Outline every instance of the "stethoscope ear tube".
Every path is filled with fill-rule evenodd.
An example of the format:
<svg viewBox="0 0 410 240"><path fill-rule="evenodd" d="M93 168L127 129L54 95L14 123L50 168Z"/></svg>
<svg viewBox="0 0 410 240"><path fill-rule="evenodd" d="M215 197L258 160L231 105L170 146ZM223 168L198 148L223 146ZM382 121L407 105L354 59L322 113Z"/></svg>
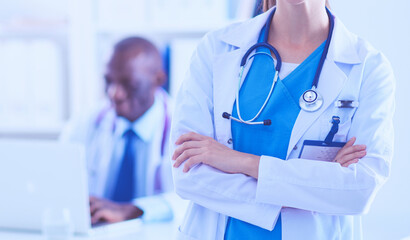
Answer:
<svg viewBox="0 0 410 240"><path fill-rule="evenodd" d="M266 42L262 42L254 45L246 52L241 61L241 65L239 66L243 67L245 66L249 56L256 48L263 47L267 48L274 54L277 63L275 69L278 72L280 72L282 61L279 52L273 46Z"/></svg>

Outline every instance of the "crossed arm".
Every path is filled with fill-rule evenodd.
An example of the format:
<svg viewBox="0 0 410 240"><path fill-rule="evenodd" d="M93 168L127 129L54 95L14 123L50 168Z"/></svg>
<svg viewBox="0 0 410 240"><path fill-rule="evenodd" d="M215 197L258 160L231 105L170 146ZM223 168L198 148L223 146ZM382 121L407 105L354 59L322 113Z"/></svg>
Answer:
<svg viewBox="0 0 410 240"><path fill-rule="evenodd" d="M172 158L175 162L173 166L177 168L183 163L185 162L183 172L187 172L195 165L202 163L220 170L227 173L241 173L252 177L258 180L258 175L260 156L240 152L231 149L209 137L192 132L179 136L175 144L179 146L175 151ZM363 157L366 155L366 145L354 145L356 138L352 137L346 144L337 154L333 161L339 163L342 167L347 167L351 164L356 163Z"/></svg>

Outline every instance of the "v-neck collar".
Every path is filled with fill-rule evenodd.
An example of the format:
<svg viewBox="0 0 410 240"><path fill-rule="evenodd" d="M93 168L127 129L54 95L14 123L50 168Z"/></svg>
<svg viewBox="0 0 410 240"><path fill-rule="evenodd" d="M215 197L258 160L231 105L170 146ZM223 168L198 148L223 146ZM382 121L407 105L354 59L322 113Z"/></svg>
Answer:
<svg viewBox="0 0 410 240"><path fill-rule="evenodd" d="M283 79L279 79L286 82L288 78L289 79L293 77L293 76L301 71L305 70L306 67L310 65L308 64L315 59L317 57L321 55L324 49L326 42L326 40L317 48L301 63L290 73ZM275 63L276 65L276 61L275 59Z"/></svg>

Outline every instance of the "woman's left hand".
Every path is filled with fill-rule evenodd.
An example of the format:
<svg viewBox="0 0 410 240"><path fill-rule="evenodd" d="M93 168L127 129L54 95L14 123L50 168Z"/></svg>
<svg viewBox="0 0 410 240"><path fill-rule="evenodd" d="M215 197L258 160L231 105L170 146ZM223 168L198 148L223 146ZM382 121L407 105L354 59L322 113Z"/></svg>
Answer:
<svg viewBox="0 0 410 240"><path fill-rule="evenodd" d="M259 163L260 157L255 155L239 152L231 149L209 137L192 132L190 132L179 137L175 144L180 146L175 151L172 158L175 162L173 166L177 168L183 163L185 162L183 172L187 172L195 165L201 163L211 166L227 173L242 173L257 178L258 174Z"/></svg>

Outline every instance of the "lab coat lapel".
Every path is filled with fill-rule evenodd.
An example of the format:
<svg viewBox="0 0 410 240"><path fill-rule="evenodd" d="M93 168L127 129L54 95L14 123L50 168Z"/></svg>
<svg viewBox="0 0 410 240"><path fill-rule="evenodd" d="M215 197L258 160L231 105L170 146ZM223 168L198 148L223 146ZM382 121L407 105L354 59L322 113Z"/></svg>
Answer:
<svg viewBox="0 0 410 240"><path fill-rule="evenodd" d="M226 54L216 57L214 64L214 76L213 80L214 92L214 112L216 136L217 140L225 144L227 139L231 138L231 121L222 118L222 113L225 112L231 113L236 93L238 89L238 77L240 62L241 58L252 45L256 43L261 29L266 22L269 15L273 9L270 10L250 20L233 27L228 31L220 35L220 39L224 42L230 45L234 49ZM357 64L361 62L355 47L357 40L355 36L349 32L336 17L333 38L331 42L328 54L323 67L317 91L323 96L324 102L322 107L317 112L310 112L300 111L292 132L287 153L287 158L295 144L300 140L303 135L318 118L334 101L339 94L347 78L344 72L338 67L337 63L348 64ZM248 69L245 69L245 75ZM248 67L252 64L248 63Z"/></svg>
<svg viewBox="0 0 410 240"><path fill-rule="evenodd" d="M308 129L315 121L334 101L339 94L342 89L343 85L347 78L345 74L340 69L333 60L326 60L322 70L321 76L319 80L319 84L317 90L318 93L322 95L323 99L323 105L318 111L314 112L309 112L301 110L297 118L293 128L289 144L287 154L287 158L291 151L303 135Z"/></svg>
<svg viewBox="0 0 410 240"><path fill-rule="evenodd" d="M106 191L106 186L109 172L111 160L113 156L113 151L115 143L114 139L112 136L112 132L110 128L109 130L105 132L101 139L102 142L100 146L105 146L105 148L101 149L100 148L101 155L99 156L100 158L100 162L98 166L99 172L97 173L98 177L97 183L96 186L97 190L103 195L105 196L107 194Z"/></svg>
<svg viewBox="0 0 410 240"><path fill-rule="evenodd" d="M113 155L113 152L115 141L113 137L113 130L112 132L113 121L114 121L110 113L104 120L95 132L95 135L91 139L90 145L92 146L90 150L90 154L94 154L89 159L94 162L89 163L90 173L89 183L92 188L91 193L98 196L106 197L106 186L111 159Z"/></svg>
<svg viewBox="0 0 410 240"><path fill-rule="evenodd" d="M219 37L220 40L232 46L235 46L240 48L246 52L252 45L256 44L260 33L274 7L266 12L255 17L249 20L232 26L227 31L220 34Z"/></svg>
<svg viewBox="0 0 410 240"><path fill-rule="evenodd" d="M248 49L257 42L260 32L266 21L272 9L271 10L252 19L239 24L233 27L219 36L220 40L228 44L227 47L232 48L228 53L219 55L215 57L213 71L213 78L214 110L214 114L216 135L216 139L227 146L232 147L232 145L227 145L227 140L231 138L231 120L222 118L223 111L224 112L232 113L232 110L235 99L236 91L238 91L240 61ZM244 71L244 77L252 64L249 61Z"/></svg>
<svg viewBox="0 0 410 240"><path fill-rule="evenodd" d="M303 135L315 121L335 100L341 91L347 78L346 74L339 68L338 64L347 64L352 65L361 63L361 60L357 53L356 46L357 39L355 35L351 34L336 17L334 31L327 56L320 76L317 90L323 97L324 102L322 107L316 112L308 112L301 110L295 123L292 132L287 153L287 158L295 145L296 145Z"/></svg>
<svg viewBox="0 0 410 240"><path fill-rule="evenodd" d="M238 74L240 66L240 60L243 54L243 50L237 49L232 51L227 54L222 55L218 58L215 61L213 84L214 88L214 101L219 104L214 104L214 114L215 122L216 138L220 143L226 144L226 140L231 139L231 120L226 119L222 117L223 112L231 113L237 89L238 89Z"/></svg>

